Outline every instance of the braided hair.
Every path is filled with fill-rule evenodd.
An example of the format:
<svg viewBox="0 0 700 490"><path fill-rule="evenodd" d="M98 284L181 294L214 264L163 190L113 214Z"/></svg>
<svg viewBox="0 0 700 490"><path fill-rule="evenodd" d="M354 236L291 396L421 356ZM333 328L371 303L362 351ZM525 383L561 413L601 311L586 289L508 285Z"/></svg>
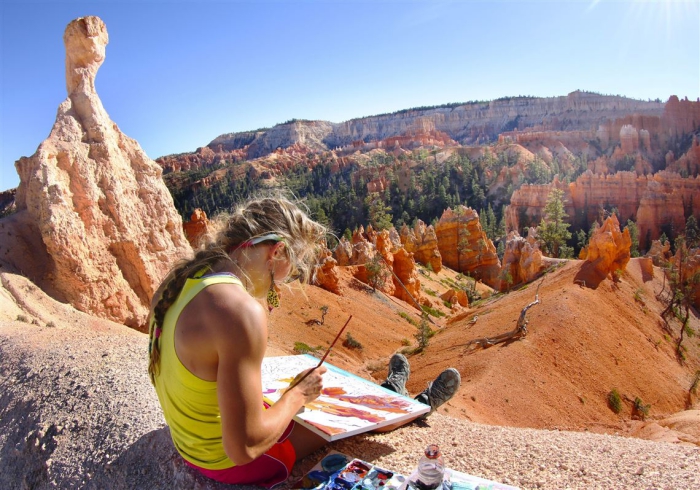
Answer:
<svg viewBox="0 0 700 490"><path fill-rule="evenodd" d="M252 198L236 207L232 213L222 213L213 220L209 238L192 258L182 260L176 264L166 277L154 296L149 317L149 375L153 385L160 369L160 338L166 313L176 300L186 281L203 269L210 268L222 260L231 260L229 253L253 238L273 232L284 240L290 261L301 274L300 281L309 282L315 271L316 262L328 230L322 225L314 221L294 202L283 196L268 197Z"/></svg>

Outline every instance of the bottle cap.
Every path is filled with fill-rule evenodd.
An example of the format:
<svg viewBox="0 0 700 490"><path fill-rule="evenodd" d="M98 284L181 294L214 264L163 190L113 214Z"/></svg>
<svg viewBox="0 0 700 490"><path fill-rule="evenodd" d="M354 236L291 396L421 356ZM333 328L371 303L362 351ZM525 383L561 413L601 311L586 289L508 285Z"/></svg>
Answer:
<svg viewBox="0 0 700 490"><path fill-rule="evenodd" d="M428 445L425 451L425 455L430 459L434 459L440 456L440 451L438 445L434 444L429 444L431 445Z"/></svg>

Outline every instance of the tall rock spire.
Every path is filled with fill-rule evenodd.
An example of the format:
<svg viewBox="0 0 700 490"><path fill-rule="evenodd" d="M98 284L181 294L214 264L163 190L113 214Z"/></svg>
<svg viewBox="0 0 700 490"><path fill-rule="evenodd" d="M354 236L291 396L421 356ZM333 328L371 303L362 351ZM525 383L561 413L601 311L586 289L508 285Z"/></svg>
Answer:
<svg viewBox="0 0 700 490"><path fill-rule="evenodd" d="M108 36L105 24L98 17L90 16L73 20L65 29L67 99L60 104L54 125L48 138L42 142L33 156L20 158L15 165L20 177L16 200L18 212L4 221L0 260L24 273L57 299L71 303L77 309L137 328L145 328L149 302L159 283L176 259L192 252L182 230L182 221L174 207L172 198L161 178L162 169L147 156L136 141L123 134L107 114L95 90L95 76L104 59Z"/></svg>

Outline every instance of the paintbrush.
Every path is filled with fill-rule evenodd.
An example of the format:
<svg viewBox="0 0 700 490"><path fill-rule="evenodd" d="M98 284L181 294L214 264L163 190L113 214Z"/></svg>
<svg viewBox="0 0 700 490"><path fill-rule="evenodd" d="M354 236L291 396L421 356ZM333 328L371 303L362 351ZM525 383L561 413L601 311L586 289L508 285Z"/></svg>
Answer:
<svg viewBox="0 0 700 490"><path fill-rule="evenodd" d="M287 390L288 391L301 382L314 370L320 367L323 363L336 343L340 336L347 326L352 318L352 314L350 316L344 325L340 330L333 341L328 348L319 362L314 368L310 369L299 379L288 387Z"/></svg>

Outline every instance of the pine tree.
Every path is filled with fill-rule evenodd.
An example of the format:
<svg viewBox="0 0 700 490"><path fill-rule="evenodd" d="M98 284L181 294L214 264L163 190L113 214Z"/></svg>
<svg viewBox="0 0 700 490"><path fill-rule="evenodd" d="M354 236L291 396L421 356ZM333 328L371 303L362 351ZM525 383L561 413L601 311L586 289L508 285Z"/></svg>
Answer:
<svg viewBox="0 0 700 490"><path fill-rule="evenodd" d="M631 257L640 257L639 248L639 230L635 222L629 219L627 223L627 228L629 231L631 240L631 244L630 253Z"/></svg>
<svg viewBox="0 0 700 490"><path fill-rule="evenodd" d="M388 212L392 209L385 204L378 193L369 194L365 199L365 204L368 208L369 222L376 231L392 228L392 215Z"/></svg>
<svg viewBox="0 0 700 490"><path fill-rule="evenodd" d="M566 242L571 238L571 234L568 230L570 225L563 220L569 216L564 212L563 191L554 188L550 193L544 211L544 215L537 230L540 239L545 249L551 257L558 258L561 252L568 249Z"/></svg>
<svg viewBox="0 0 700 490"><path fill-rule="evenodd" d="M685 232L685 237L688 248L694 248L698 247L700 240L700 230L699 230L696 218L691 214L686 221Z"/></svg>

